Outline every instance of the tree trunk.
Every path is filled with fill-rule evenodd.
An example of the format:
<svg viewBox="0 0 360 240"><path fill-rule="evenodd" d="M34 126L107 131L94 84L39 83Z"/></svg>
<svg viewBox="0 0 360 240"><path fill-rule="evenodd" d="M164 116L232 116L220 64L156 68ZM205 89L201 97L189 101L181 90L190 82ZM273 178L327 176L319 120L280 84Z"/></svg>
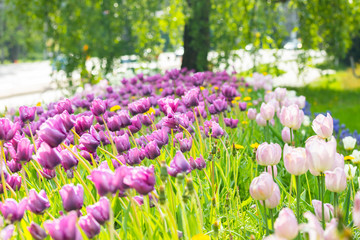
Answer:
<svg viewBox="0 0 360 240"><path fill-rule="evenodd" d="M192 12L191 16L185 24L183 40L184 44L184 53L182 61L182 68L185 67L189 69L193 69L196 71L204 71L208 70L208 62L207 58L210 47L210 27L209 20L211 5L210 0L186 0Z"/></svg>

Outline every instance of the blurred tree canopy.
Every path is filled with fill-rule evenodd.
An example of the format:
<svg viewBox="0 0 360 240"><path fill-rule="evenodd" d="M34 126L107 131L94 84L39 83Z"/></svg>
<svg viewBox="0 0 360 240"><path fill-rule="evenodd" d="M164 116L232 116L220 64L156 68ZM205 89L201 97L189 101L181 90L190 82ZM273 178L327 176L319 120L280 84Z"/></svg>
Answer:
<svg viewBox="0 0 360 240"><path fill-rule="evenodd" d="M154 60L162 51L173 51L181 46L185 48L182 66L202 71L220 64L228 64L228 60L237 56L233 50L242 49L250 43L253 49L268 48L282 48L285 40L289 39L291 32L297 32L297 37L301 39L303 49L317 49L324 50L335 59L343 58L360 32L360 0L215 0L98 0L2 0L2 5L0 46L10 52L12 44L20 46L29 53L46 51L52 59L66 59L57 68L62 68L69 74L76 69L82 69L82 75L86 75L85 61L90 57L100 58L102 68L107 72L111 71L114 62L124 55L135 55L148 60ZM215 50L218 54L209 64L207 57L209 50ZM289 24L289 20L296 19L295 24Z"/></svg>

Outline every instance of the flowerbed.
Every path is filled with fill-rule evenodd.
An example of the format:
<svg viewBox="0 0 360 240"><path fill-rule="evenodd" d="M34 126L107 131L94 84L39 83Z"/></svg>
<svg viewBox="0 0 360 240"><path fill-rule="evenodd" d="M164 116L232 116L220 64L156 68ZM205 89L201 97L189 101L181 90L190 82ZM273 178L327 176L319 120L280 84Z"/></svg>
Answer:
<svg viewBox="0 0 360 240"><path fill-rule="evenodd" d="M349 136L338 142L333 135L333 120L330 114L317 116L311 123L311 116L304 115L305 98L283 88L272 89L272 77L258 74L247 80L222 72L195 73L183 70L171 70L164 75L146 76L141 75L121 81L121 86L109 86L105 80L98 85L86 88L72 98L49 104L46 109L42 107L20 107L19 112L0 119L1 163L1 201L1 239L17 238L22 239L43 239L49 236L55 240L70 239L262 239L350 239L360 236L355 227L360 227L360 194L356 194L358 185L356 164L360 161L360 153L355 149L356 139ZM336 126L336 136L342 135Z"/></svg>

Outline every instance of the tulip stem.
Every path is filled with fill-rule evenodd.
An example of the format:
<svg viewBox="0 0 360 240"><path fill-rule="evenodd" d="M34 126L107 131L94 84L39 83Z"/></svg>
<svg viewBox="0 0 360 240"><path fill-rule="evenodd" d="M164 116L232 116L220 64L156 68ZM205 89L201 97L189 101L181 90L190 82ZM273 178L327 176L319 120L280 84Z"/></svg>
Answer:
<svg viewBox="0 0 360 240"><path fill-rule="evenodd" d="M124 165L115 155L109 152L103 148L102 147L98 147L99 150L107 154L112 157L118 162L119 162L120 165Z"/></svg>
<svg viewBox="0 0 360 240"><path fill-rule="evenodd" d="M0 165L1 177L1 181L4 194L6 200L8 197L6 187L5 176L4 172L4 168L3 163L4 165L3 156L3 151L4 153L3 145L3 141L0 141L1 152L0 155Z"/></svg>
<svg viewBox="0 0 360 240"><path fill-rule="evenodd" d="M199 123L195 112L195 108L193 108L193 112L197 127L199 136L200 147L200 151L202 155L204 155L203 152L202 139Z"/></svg>
<svg viewBox="0 0 360 240"><path fill-rule="evenodd" d="M29 192L28 190L26 178L26 173L24 167L26 166L23 166L21 170L22 177L24 182L24 189L25 187L26 196L29 196Z"/></svg>
<svg viewBox="0 0 360 240"><path fill-rule="evenodd" d="M20 221L18 221L16 225L17 226L18 234L19 235L21 240L25 240L23 235L24 235L21 228Z"/></svg>
<svg viewBox="0 0 360 240"><path fill-rule="evenodd" d="M96 201L93 195L88 187L83 180L79 173L77 169L74 169L74 172L77 179L82 184L85 189L89 194L91 198L93 203L97 202Z"/></svg>
<svg viewBox="0 0 360 240"><path fill-rule="evenodd" d="M268 221L267 218L267 209L266 211L265 201L263 201L264 206L263 204L264 210L264 218L266 230L266 236L269 235ZM260 204L261 206L261 203Z"/></svg>
<svg viewBox="0 0 360 240"><path fill-rule="evenodd" d="M105 128L109 136L109 138L112 148L114 156L115 155L117 155L117 150L116 148L112 137L110 131L104 118L102 114L101 117L103 121Z"/></svg>
<svg viewBox="0 0 360 240"><path fill-rule="evenodd" d="M128 126L128 130L131 137L134 143L135 147L138 147L135 139L129 127Z"/></svg>
<svg viewBox="0 0 360 240"><path fill-rule="evenodd" d="M89 174L91 173L91 169L90 168L85 161L74 152L70 147L63 143L62 142L62 146L63 146L72 153L74 157L78 159L79 161L85 168L88 172Z"/></svg>
<svg viewBox="0 0 360 240"><path fill-rule="evenodd" d="M337 204L338 200L338 197L337 192L334 192L334 216L337 217L337 208L338 202Z"/></svg>
<svg viewBox="0 0 360 240"><path fill-rule="evenodd" d="M307 185L308 191L310 202L312 202L311 193L308 179L307 175L307 171L305 174L305 176Z"/></svg>
<svg viewBox="0 0 360 240"><path fill-rule="evenodd" d="M112 199L113 199L111 194L110 193L108 197L110 201L109 214L108 229L109 227L110 240L113 240L114 238L114 230L115 232L114 225L114 214L112 208Z"/></svg>
<svg viewBox="0 0 360 240"><path fill-rule="evenodd" d="M300 222L300 199L301 187L300 176L296 176L296 187L297 193L296 197L297 213L297 220L299 224Z"/></svg>
<svg viewBox="0 0 360 240"><path fill-rule="evenodd" d="M324 204L324 195L325 191L324 186L324 174L322 173L320 173L320 180L321 190L321 194L322 210L322 226L324 230L325 228L325 219Z"/></svg>
<svg viewBox="0 0 360 240"><path fill-rule="evenodd" d="M273 232L274 230L274 220L273 213L273 209L269 209L269 213L271 218L271 225Z"/></svg>
<svg viewBox="0 0 360 240"><path fill-rule="evenodd" d="M37 149L33 134L31 129L30 124L31 123L27 122L27 125L29 129L30 134L33 144L35 152L36 153L37 153Z"/></svg>
<svg viewBox="0 0 360 240"><path fill-rule="evenodd" d="M345 216L344 223L346 227L348 223L349 211L350 204L351 192L351 186L349 182L348 187L348 189L344 205L345 208L343 209L346 210L345 215Z"/></svg>
<svg viewBox="0 0 360 240"><path fill-rule="evenodd" d="M295 142L293 142L293 130L294 129L290 128L290 142L291 146L295 146Z"/></svg>

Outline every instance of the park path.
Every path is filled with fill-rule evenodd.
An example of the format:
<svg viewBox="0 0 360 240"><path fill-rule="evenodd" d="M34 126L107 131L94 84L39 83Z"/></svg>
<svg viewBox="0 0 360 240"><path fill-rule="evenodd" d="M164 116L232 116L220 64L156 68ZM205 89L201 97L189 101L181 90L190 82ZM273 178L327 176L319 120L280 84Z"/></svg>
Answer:
<svg viewBox="0 0 360 240"><path fill-rule="evenodd" d="M49 61L40 61L40 62L0 65L0 112L4 110L6 105L9 108L24 105L34 105L39 102L43 102L48 103L56 100L60 98L62 94L59 90L56 90L56 84L50 75L53 71ZM296 51L286 50L280 52L278 67L286 71L286 73L279 77L274 79L275 86L302 86L313 81L320 76L321 72L316 68L306 67L302 77L298 80L298 67L295 61L297 56ZM172 53L164 53L159 56L159 60L155 65L162 70L169 69L180 66L180 60ZM253 64L252 56L239 49L242 58L232 63L238 71L243 71L252 68ZM260 50L257 61L263 63L269 63L275 61L273 54L273 50ZM322 56L315 52L314 54L320 56L316 61L322 61ZM123 71L127 68L122 65ZM113 79L118 78L114 75Z"/></svg>

